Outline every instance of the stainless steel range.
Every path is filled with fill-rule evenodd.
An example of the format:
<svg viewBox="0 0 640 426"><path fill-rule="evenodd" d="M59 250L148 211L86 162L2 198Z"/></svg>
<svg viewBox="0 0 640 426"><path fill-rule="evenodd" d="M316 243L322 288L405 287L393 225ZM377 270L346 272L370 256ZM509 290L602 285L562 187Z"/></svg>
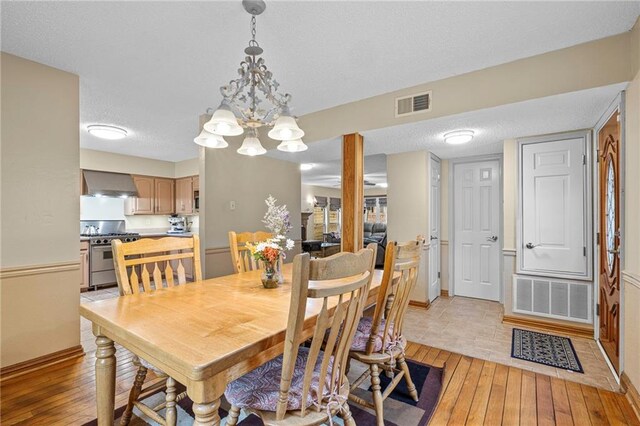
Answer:
<svg viewBox="0 0 640 426"><path fill-rule="evenodd" d="M81 221L81 232L80 236L89 238L90 247L89 260L89 285L95 289L101 286L117 284L115 273L111 243L112 239L119 239L125 242L137 241L141 236L137 233L125 232L125 225L124 221Z"/></svg>

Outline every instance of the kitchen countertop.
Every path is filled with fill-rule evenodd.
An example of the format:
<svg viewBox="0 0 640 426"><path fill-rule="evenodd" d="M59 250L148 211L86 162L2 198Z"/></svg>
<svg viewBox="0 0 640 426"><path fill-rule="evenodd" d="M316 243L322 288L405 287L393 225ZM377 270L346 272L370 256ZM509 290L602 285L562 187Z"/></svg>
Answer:
<svg viewBox="0 0 640 426"><path fill-rule="evenodd" d="M141 238L160 237L168 236L181 237L190 237L198 233L198 229L194 229L190 232L178 234L167 234L168 229L127 229L126 232L134 232L139 233ZM92 237L81 236L79 241L89 241Z"/></svg>

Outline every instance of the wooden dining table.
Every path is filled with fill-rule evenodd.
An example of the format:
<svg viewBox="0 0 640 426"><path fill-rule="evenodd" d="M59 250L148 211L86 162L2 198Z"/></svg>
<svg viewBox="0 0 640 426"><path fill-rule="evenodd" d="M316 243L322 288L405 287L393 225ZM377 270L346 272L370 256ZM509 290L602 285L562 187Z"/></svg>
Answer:
<svg viewBox="0 0 640 426"><path fill-rule="evenodd" d="M219 413L220 400L228 383L283 353L285 333L289 314L292 265L283 265L284 284L275 289L264 289L260 279L261 271L253 271L209 279L152 292L123 296L113 299L80 304L80 314L91 321L97 345L95 365L98 425L113 425L114 416L116 358L115 342L154 365L185 386L189 397L193 401L194 425L220 425ZM311 337L322 300L308 300L303 338ZM382 277L382 270L375 270L368 297L368 304L375 304Z"/></svg>

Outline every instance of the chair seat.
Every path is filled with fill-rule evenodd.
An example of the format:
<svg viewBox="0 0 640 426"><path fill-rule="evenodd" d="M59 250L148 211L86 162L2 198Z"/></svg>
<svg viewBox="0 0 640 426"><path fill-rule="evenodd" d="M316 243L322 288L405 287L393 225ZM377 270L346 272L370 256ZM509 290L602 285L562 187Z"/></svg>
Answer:
<svg viewBox="0 0 640 426"><path fill-rule="evenodd" d="M364 316L360 319L353 341L351 348L352 351L365 351L370 336L373 323L373 318ZM379 327L378 328L378 332L375 337L374 347L373 351L378 352L382 350L383 340L383 335L386 322L383 318ZM393 328L393 324L389 327L387 339L387 345L389 345L392 339Z"/></svg>
<svg viewBox="0 0 640 426"><path fill-rule="evenodd" d="M283 362L283 355L276 358L255 369L229 384L225 391L225 397L230 404L237 407L265 411L275 411L278 401ZM302 408L301 400L304 377L304 371L309 353L308 348L301 347L298 352L288 398L287 410L298 410ZM318 357L314 370L311 386L306 403L305 408L317 403L318 399L313 390L317 388L320 372L322 356L322 352ZM327 373L327 379L330 378L332 363L331 361ZM325 385L323 393L325 397L329 394Z"/></svg>

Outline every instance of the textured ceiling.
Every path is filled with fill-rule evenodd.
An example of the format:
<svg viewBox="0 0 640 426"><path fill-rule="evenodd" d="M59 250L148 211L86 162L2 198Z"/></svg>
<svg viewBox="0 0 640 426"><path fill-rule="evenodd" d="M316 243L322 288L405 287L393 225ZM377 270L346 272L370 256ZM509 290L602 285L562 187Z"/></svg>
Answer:
<svg viewBox="0 0 640 426"><path fill-rule="evenodd" d="M293 112L299 115L402 88L597 39L629 30L640 12L639 2L371 2L269 1L266 12L258 18L258 40L265 51L266 62L284 89L293 95ZM81 82L81 125L94 123L115 124L129 129L131 136L121 141L104 141L81 131L81 147L173 161L197 157L196 145L191 141L197 132L199 114L220 102L218 87L234 77L249 36L249 19L239 0L231 2L155 2L145 1L123 2L32 2L2 1L1 50L78 74Z"/></svg>
<svg viewBox="0 0 640 426"><path fill-rule="evenodd" d="M422 150L429 150L441 158L446 159L489 154L502 152L503 140L507 139L588 128L592 128L619 92L626 87L624 83L517 103L445 117L371 131L363 132L366 156L372 156ZM272 157L302 163L320 163L322 168L303 173L303 183L310 183L315 179L325 179L325 168L335 174L334 181L340 178L341 141L340 137L310 144L307 151L294 154L285 153L274 150L266 154ZM449 145L443 142L443 133L467 128L476 132L473 141L464 145ZM382 182L386 181L386 175L381 175L377 169L376 180ZM333 186L332 181L324 183L312 183L321 186Z"/></svg>

